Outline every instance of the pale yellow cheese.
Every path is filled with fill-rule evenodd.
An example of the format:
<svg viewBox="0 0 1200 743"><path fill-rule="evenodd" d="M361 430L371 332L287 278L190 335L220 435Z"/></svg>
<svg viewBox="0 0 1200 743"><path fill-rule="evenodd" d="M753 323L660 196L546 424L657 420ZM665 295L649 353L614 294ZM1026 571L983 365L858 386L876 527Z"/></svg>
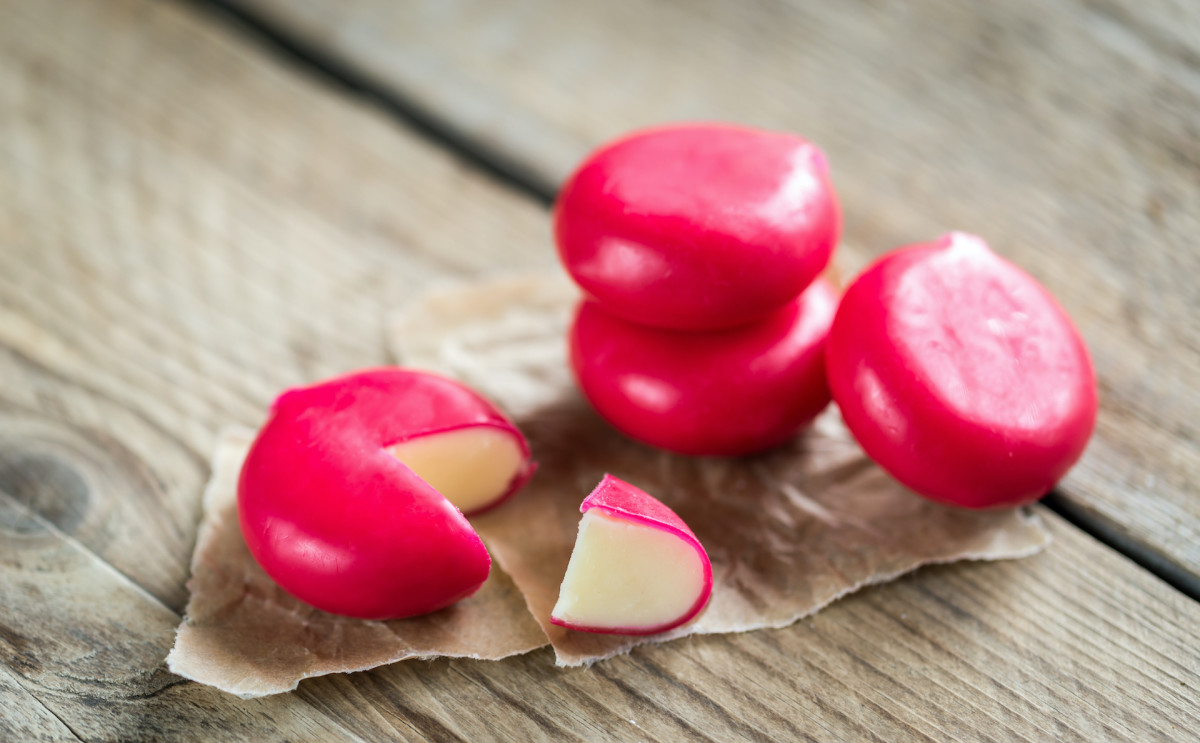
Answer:
<svg viewBox="0 0 1200 743"><path fill-rule="evenodd" d="M417 475L461 510L468 513L486 505L503 495L524 463L523 452L512 435L493 427L471 427L416 438L391 447L390 452Z"/></svg>
<svg viewBox="0 0 1200 743"><path fill-rule="evenodd" d="M651 526L618 519L594 509L583 514L577 538L553 613L555 617L572 624L600 628L633 628L657 626L676 620L689 610L703 591L704 575L701 559L693 546L671 533Z"/></svg>

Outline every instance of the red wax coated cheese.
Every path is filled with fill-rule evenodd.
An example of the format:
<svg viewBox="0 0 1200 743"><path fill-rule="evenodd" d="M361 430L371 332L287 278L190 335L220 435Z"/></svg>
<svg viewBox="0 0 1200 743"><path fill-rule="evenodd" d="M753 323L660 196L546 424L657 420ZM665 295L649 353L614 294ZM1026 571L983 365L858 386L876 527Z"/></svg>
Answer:
<svg viewBox="0 0 1200 743"><path fill-rule="evenodd" d="M370 619L387 619L429 613L474 593L488 576L491 561L486 548L458 508L402 461L391 447L418 441L462 442L453 435L469 431L497 437L518 452L516 469L496 486L501 499L514 491L531 475L527 443L513 425L486 400L457 382L431 374L396 368L379 368L351 374L309 387L287 391L276 400L243 465L238 488L239 519L246 542L257 562L285 591L325 611Z"/></svg>
<svg viewBox="0 0 1200 743"><path fill-rule="evenodd" d="M784 442L817 415L830 401L823 358L824 345L837 303L836 291L821 277L800 296L759 323L719 331L681 332L646 327L617 318L592 301L581 302L570 335L571 364L579 385L595 409L615 427L635 439L679 453L695 455L740 455L759 451Z"/></svg>
<svg viewBox="0 0 1200 743"><path fill-rule="evenodd" d="M608 474L581 505L583 520L550 622L577 631L614 634L647 635L666 631L693 620L708 603L712 590L712 568L706 551L687 524L665 505L641 489Z"/></svg>
<svg viewBox="0 0 1200 743"><path fill-rule="evenodd" d="M726 328L760 319L789 302L816 278L829 261L839 234L840 217L822 153L811 143L791 135L725 125L695 124L660 128L636 133L602 148L588 158L563 186L555 210L555 235L561 259L573 279L609 312L631 321L665 328L699 330Z"/></svg>
<svg viewBox="0 0 1200 743"><path fill-rule="evenodd" d="M934 500L974 508L1009 506L1033 501L1048 492L1082 454L1098 413L1096 381L1089 354L1073 323L1046 290L1025 272L991 252L981 239L957 232L936 242L909 246L885 255L854 281L843 297L828 340L827 361L830 385L845 421L867 454L908 487Z"/></svg>

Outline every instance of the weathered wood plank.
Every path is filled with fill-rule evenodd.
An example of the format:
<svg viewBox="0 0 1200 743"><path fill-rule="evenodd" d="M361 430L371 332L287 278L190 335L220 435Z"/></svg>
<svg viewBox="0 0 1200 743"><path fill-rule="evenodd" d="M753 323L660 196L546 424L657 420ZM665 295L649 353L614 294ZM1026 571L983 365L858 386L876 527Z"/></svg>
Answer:
<svg viewBox="0 0 1200 743"><path fill-rule="evenodd" d="M1076 319L1094 351L1102 388L1102 415L1090 452L1062 485L1064 507L1200 593L1200 387L1199 289L1200 256L1193 239L1200 230L1200 74L1200 11L1181 2L1121 0L966 4L940 0L918 3L672 2L642 0L564 4L535 0L500 5L473 0L445 3L301 0L233 0L317 49L343 61L524 171L544 190L551 191L589 147L628 128L671 119L725 119L802 132L827 148L846 211L846 241L841 260L852 269L889 247L959 229L978 232L1045 282Z"/></svg>
<svg viewBox="0 0 1200 743"><path fill-rule="evenodd" d="M790 629L720 637L696 637L667 646L648 647L589 669L557 669L547 651L500 663L445 662L401 664L365 674L304 681L299 694L365 737L458 738L586 739L602 735L616 739L846 737L903 740L983 733L995 739L1168 740L1200 723L1200 663L1196 605L1046 513L1059 541L1057 548L1024 561L943 567L857 595ZM173 682L158 664L177 617L33 513L2 495L4 529L0 613L5 661L60 719L87 738L220 735L227 738L345 736L299 714L290 696L243 702L193 684ZM22 619L36 613L42 626L36 634L22 627Z"/></svg>
<svg viewBox="0 0 1200 743"><path fill-rule="evenodd" d="M187 593L184 587L211 445L220 426L232 420L254 426L278 389L352 368L386 362L381 332L385 309L431 279L482 271L500 262L526 267L549 261L541 212L401 128L279 67L188 10L156 3L0 3L0 224L0 488L167 606L135 601L113 587L123 635L112 636L111 615L49 600L9 603L6 625L37 646L45 678L27 679L10 648L3 654L30 694L97 739L134 739L151 735L142 725L161 725L183 738L255 737L336 738L348 735L294 695L261 708L188 686L162 694L149 709L135 700L177 681L161 667ZM92 566L62 587L66 602L78 587L103 608L110 602ZM383 718L342 709L363 737L391 739L393 729ZM83 676L72 664L102 640L114 643ZM321 706L340 710L336 697ZM0 549L14 546L3 534Z"/></svg>
<svg viewBox="0 0 1200 743"><path fill-rule="evenodd" d="M1196 649L1198 609L1191 601L1045 511L1056 541L1046 553L1021 561L937 567L848 598L788 629L723 636L695 636L669 645L644 647L587 669L556 669L548 650L492 665L457 661L399 665L360 675L302 682L301 691L319 699L332 696L360 699L360 708L398 719L432 739L705 739L817 739L1172 740L1200 726L1200 654Z"/></svg>
<svg viewBox="0 0 1200 743"><path fill-rule="evenodd" d="M546 652L499 663L407 663L364 674L306 681L296 695L245 703L172 678L161 668L180 601L208 450L222 422L253 423L273 393L284 385L383 360L382 314L419 283L451 275L551 262L544 211L472 173L405 131L306 81L189 9L131 0L80 2L4 3L0 39L0 267L0 488L13 493L0 497L0 660L19 687L83 737L104 739L265 737L394 739L776 737L920 739L960 729L975 737L1168 739L1174 725L1196 726L1199 618L1195 605L1052 517L1058 543L1033 561L939 569L850 599L788 630L694 640L646 650L587 669L555 670Z"/></svg>
<svg viewBox="0 0 1200 743"><path fill-rule="evenodd" d="M498 265L536 265L550 260L541 213L402 130L273 66L177 8L126 2L111 4L5 3L0 48L0 266L0 398L5 402L0 477L32 504L53 461L71 462L90 486L92 514L65 512L76 528L97 530L87 541L111 546L104 557L178 611L182 608L188 557L199 513L198 499L216 430L229 421L257 425L270 399L283 387L387 360L381 342L384 310L427 281ZM137 534L155 536L139 548Z"/></svg>
<svg viewBox="0 0 1200 743"><path fill-rule="evenodd" d="M15 741L36 741L40 742L77 741L82 740L65 724L20 685L14 673L4 666L0 666L0 708L5 712L0 718L0 740Z"/></svg>
<svg viewBox="0 0 1200 743"><path fill-rule="evenodd" d="M69 725L69 732L88 740L236 739L245 740L316 739L344 740L357 739L335 721L290 696L244 701L207 687L184 682L166 671L161 661L171 643L178 616L29 508L0 491L0 658L22 689L60 722L36 728L39 734L50 735ZM17 722L37 711L31 702L22 702L13 712Z"/></svg>

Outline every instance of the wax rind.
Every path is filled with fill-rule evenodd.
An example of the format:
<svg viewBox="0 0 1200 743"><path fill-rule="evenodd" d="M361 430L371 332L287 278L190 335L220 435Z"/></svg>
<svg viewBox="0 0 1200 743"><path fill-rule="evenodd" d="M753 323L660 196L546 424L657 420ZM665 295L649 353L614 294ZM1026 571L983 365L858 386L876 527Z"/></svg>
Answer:
<svg viewBox="0 0 1200 743"><path fill-rule="evenodd" d="M563 186L554 209L555 235L561 261L575 281L610 313L634 322L671 329L704 330L730 327L760 320L798 295L827 266L840 232L840 213L823 154L813 144L794 135L723 124L681 124L634 132L592 152Z"/></svg>
<svg viewBox="0 0 1200 743"><path fill-rule="evenodd" d="M644 491L607 473L594 491L581 503L580 512L586 515L593 511L634 526L660 531L677 540L695 555L696 565L700 572L700 588L691 604L670 620L651 625L640 626L635 624L615 623L601 625L571 620L558 614L559 606L551 615L551 623L573 630L605 634L649 635L666 631L691 621L705 608L711 596L713 582L711 564L706 551L690 528L672 510ZM656 568L654 564L638 566L652 574Z"/></svg>
<svg viewBox="0 0 1200 743"><path fill-rule="evenodd" d="M257 563L286 591L315 607L334 613L374 619L412 616L438 610L474 593L488 576L491 560L481 540L459 510L391 454L387 448L403 440L476 426L493 427L511 434L526 454L526 465L515 474L504 496L509 497L532 473L527 444L515 427L490 403L461 384L433 374L397 368L377 368L350 374L308 387L289 390L277 398L242 467L238 492L239 519L246 542Z"/></svg>
<svg viewBox="0 0 1200 743"><path fill-rule="evenodd" d="M720 331L678 332L643 326L617 318L592 301L581 302L569 333L571 367L580 388L596 410L618 430L640 441L682 454L732 456L761 451L785 442L823 410L832 398L825 378L824 345L838 303L836 290L822 277L798 297L760 323Z"/></svg>
<svg viewBox="0 0 1200 743"><path fill-rule="evenodd" d="M867 268L846 290L831 329L826 354L830 387L848 426L868 455L909 488L936 501L973 508L1004 507L1030 502L1046 494L1081 456L1095 424L1098 404L1095 372L1084 342L1065 311L1034 278L989 250L981 238L954 232L935 242L908 246L889 253Z"/></svg>

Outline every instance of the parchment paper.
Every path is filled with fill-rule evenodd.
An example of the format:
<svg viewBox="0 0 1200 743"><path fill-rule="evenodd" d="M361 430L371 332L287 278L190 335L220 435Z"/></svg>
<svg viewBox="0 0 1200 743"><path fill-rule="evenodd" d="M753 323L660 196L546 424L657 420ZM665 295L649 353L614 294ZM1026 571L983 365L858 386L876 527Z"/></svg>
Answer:
<svg viewBox="0 0 1200 743"><path fill-rule="evenodd" d="M575 392L566 363L565 331L577 293L563 277L536 274L448 288L430 293L401 310L389 324L391 344L400 363L438 371L468 383L506 409L528 437L540 468L530 484L502 507L473 521L495 558L512 577L554 647L559 665L581 665L624 652L641 643L660 642L694 633L717 633L785 626L866 585L885 582L923 565L965 559L1015 558L1039 552L1050 540L1037 515L1022 509L980 512L940 506L913 495L870 462L856 445L832 408L792 443L757 457L733 459L679 457L638 444L610 429ZM715 584L711 603L695 622L667 633L646 637L587 634L563 629L548 622L576 535L580 503L607 471L642 488L672 507L696 533L712 560Z"/></svg>
<svg viewBox="0 0 1200 743"><path fill-rule="evenodd" d="M407 658L441 656L498 659L532 650L548 642L510 579L494 565L487 581L475 595L446 609L424 617L383 622L352 619L319 611L285 593L257 566L244 543L236 516L236 481L254 433L246 429L230 429L221 434L213 464L213 474L204 495L204 511L192 564L191 596L167 663L172 672L248 699L295 689L300 679L338 672L360 671Z"/></svg>

